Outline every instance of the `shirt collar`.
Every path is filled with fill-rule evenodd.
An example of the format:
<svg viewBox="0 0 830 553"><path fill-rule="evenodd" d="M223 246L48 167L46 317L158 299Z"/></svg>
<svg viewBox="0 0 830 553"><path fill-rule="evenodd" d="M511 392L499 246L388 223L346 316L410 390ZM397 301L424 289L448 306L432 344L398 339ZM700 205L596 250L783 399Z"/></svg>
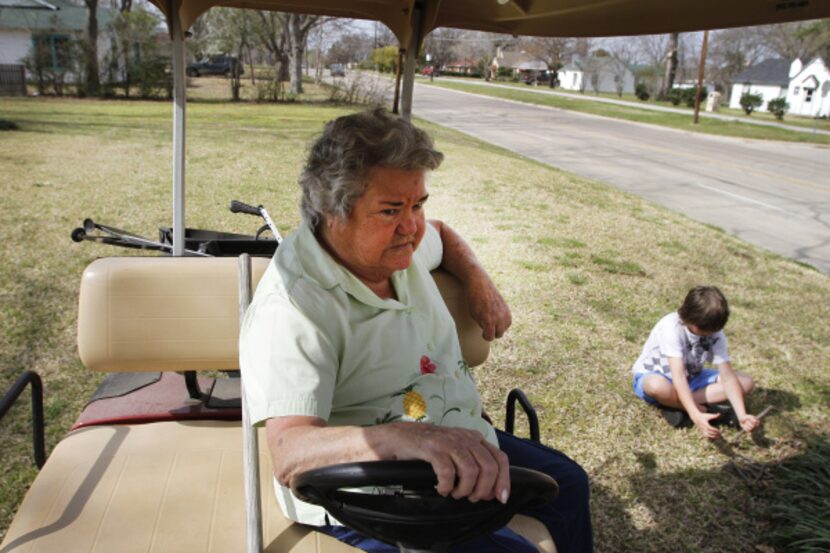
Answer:
<svg viewBox="0 0 830 553"><path fill-rule="evenodd" d="M318 241L310 226L303 222L298 231L296 246L302 266L303 272L326 290L339 286L348 294L358 301L367 305L381 309L408 309L408 276L409 268L403 271L398 271L392 275L392 283L398 295L399 300L380 298L352 273L334 260Z"/></svg>

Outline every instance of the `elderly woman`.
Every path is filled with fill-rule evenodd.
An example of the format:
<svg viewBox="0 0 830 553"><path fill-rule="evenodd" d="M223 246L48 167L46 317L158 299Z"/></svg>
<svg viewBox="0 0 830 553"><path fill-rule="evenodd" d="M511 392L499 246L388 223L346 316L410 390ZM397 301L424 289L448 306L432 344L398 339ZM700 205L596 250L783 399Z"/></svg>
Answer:
<svg viewBox="0 0 830 553"><path fill-rule="evenodd" d="M247 400L254 423L265 422L280 505L288 518L311 525L365 551L398 551L393 547L336 524L323 509L294 499L288 487L295 476L312 468L352 461L421 459L431 463L438 478L437 492L472 501L509 498L509 463L550 473L560 484L560 497L553 504L526 514L539 518L549 529L560 552L592 550L587 478L579 466L559 452L498 432L483 417L480 397L462 356L453 321L429 273L439 266L459 278L465 287L472 314L488 341L502 336L511 323L510 310L466 243L446 224L425 219L426 175L444 160L426 133L382 110L346 116L329 123L312 148L301 178L303 224L280 247L261 281L245 319L240 340L241 362ZM457 547L457 551L536 551L528 541L507 529Z"/></svg>

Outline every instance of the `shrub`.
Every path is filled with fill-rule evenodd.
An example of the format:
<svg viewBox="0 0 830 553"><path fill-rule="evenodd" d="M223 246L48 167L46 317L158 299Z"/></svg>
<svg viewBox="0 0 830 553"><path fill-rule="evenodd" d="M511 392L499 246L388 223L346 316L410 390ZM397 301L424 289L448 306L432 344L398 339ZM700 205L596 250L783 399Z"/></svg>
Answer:
<svg viewBox="0 0 830 553"><path fill-rule="evenodd" d="M164 56L159 55L151 57L146 57L132 67L133 74L138 85L140 98L149 98L160 97L171 98L173 86L172 81L172 76L168 71L168 61Z"/></svg>
<svg viewBox="0 0 830 553"><path fill-rule="evenodd" d="M690 87L686 88L673 88L669 93L668 97L672 104L676 106L682 103L688 107L694 107L696 99L697 91L697 87ZM703 104L708 96L708 89L704 86L701 91L700 100Z"/></svg>
<svg viewBox="0 0 830 553"><path fill-rule="evenodd" d="M650 94L646 85L644 82L637 82L635 89L635 94L638 99L642 101L646 101L650 99Z"/></svg>
<svg viewBox="0 0 830 553"><path fill-rule="evenodd" d="M80 73L76 61L80 59L81 45L79 41L64 37L54 38L55 31L50 30L34 35L32 39L32 47L24 60L24 64L29 74L33 76L39 95L50 93L62 96L66 90L68 78L72 74L77 77ZM50 35L53 39L50 45Z"/></svg>
<svg viewBox="0 0 830 553"><path fill-rule="evenodd" d="M674 88L669 91L668 96L668 100L675 106L679 105L682 100L683 96L683 89Z"/></svg>
<svg viewBox="0 0 830 553"><path fill-rule="evenodd" d="M757 108L763 105L763 97L759 94L754 94L747 92L742 94L739 102L742 108L748 116L753 112Z"/></svg>
<svg viewBox="0 0 830 553"><path fill-rule="evenodd" d="M785 114L789 108L789 104L787 103L785 98L776 98L769 101L767 105L767 110L775 116L779 120L783 120Z"/></svg>

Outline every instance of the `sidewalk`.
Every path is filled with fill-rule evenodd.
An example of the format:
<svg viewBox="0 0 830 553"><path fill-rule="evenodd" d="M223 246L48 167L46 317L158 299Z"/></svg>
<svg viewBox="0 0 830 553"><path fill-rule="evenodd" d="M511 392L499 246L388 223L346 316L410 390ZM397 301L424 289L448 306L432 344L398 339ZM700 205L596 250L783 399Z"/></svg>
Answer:
<svg viewBox="0 0 830 553"><path fill-rule="evenodd" d="M495 87L539 94L547 94L575 100L590 101L617 105L639 109L686 115L691 117L692 112L686 109L635 102L570 93L560 92L543 87L528 86L523 88L478 80L449 77L440 78L449 82L457 82L474 86ZM767 121L755 120L716 113L700 111L700 117L705 118L717 119L725 121L750 124L763 126L774 127L797 132L818 134L830 136L830 131Z"/></svg>

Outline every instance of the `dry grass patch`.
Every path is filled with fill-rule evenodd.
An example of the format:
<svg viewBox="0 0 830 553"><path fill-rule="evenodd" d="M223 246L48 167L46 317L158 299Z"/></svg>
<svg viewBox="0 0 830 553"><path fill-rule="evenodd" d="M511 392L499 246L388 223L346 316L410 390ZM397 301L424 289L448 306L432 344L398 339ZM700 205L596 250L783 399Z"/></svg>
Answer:
<svg viewBox="0 0 830 553"><path fill-rule="evenodd" d="M812 449L803 436L830 434L830 328L826 323L830 281L827 276L748 245L725 234L627 194L549 168L434 125L424 123L446 155L446 162L429 180L428 215L448 221L468 239L512 306L514 324L507 336L494 345L489 362L475 372L488 410L500 421L503 399L510 388L521 385L538 407L544 440L581 462L591 476L598 551L752 551L771 542L776 522L769 514L776 501L764 493L776 480L775 466ZM0 383L5 390L24 367L38 371L45 379L49 450L69 428L101 376L82 369L74 345L77 285L84 266L95 257L120 253L106 247L71 243L68 233L87 216L150 236L170 222L170 107L165 103L27 100L0 100L4 118L17 122L21 130L0 134L0 168L4 175L4 200L0 206L3 264L0 268ZM719 285L731 301L734 313L727 330L736 367L755 376L760 388L748 403L755 413L768 404L775 407L757 444L745 436L731 451L706 442L693 430L674 431L631 393L629 368L654 322L678 305L688 288L701 282ZM309 141L325 122L347 110L321 106L199 103L188 110L188 226L251 233L257 222L226 211L230 198L266 205L284 232L298 225L296 177ZM17 406L0 427L5 471L0 477L0 528L4 530L35 471L31 468L28 405ZM747 483L732 466L750 462L769 469L758 482Z"/></svg>

